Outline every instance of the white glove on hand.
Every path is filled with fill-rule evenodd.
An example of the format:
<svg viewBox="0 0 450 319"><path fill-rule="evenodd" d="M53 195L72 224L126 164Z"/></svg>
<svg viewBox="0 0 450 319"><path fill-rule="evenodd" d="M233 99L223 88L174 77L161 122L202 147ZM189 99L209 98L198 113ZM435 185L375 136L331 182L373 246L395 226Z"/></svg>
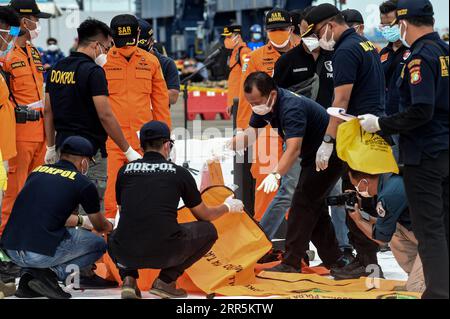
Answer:
<svg viewBox="0 0 450 319"><path fill-rule="evenodd" d="M89 218L87 217L89 216L82 216L83 222L81 227L84 229L91 231L95 228L94 227Z"/></svg>
<svg viewBox="0 0 450 319"><path fill-rule="evenodd" d="M129 162L132 162L137 160L142 159L142 156L137 152L130 146L128 150L124 154Z"/></svg>
<svg viewBox="0 0 450 319"><path fill-rule="evenodd" d="M45 164L47 164L51 165L57 163L59 159L59 156L56 150L56 146L55 145L50 147L47 146L47 150L45 156Z"/></svg>
<svg viewBox="0 0 450 319"><path fill-rule="evenodd" d="M372 133L376 133L380 131L381 131L381 129L379 123L379 117L369 114L365 114L367 115L359 116L358 118L360 121L361 127L367 132Z"/></svg>
<svg viewBox="0 0 450 319"><path fill-rule="evenodd" d="M258 188L257 191L265 190L263 191L267 194L269 194L275 192L279 189L279 180L277 179L275 174L269 174Z"/></svg>
<svg viewBox="0 0 450 319"><path fill-rule="evenodd" d="M329 161L333 152L334 148L334 144L330 143L327 143L323 142L316 155L316 168L317 172L323 171L327 169L329 164Z"/></svg>
<svg viewBox="0 0 450 319"><path fill-rule="evenodd" d="M229 199L228 197L224 203L225 206L227 206L230 213L242 213L244 210L244 205L242 201L240 200L235 199L234 196L230 196Z"/></svg>

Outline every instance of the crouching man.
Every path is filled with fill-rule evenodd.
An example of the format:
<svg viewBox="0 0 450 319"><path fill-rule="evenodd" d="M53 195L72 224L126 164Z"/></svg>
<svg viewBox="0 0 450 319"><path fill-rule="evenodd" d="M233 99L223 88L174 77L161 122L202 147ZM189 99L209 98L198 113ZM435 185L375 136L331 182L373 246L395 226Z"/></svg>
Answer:
<svg viewBox="0 0 450 319"><path fill-rule="evenodd" d="M389 243L396 260L400 266L408 275L408 280L405 289L406 291L423 293L425 290L424 276L422 263L418 253L418 242L412 230L411 222L403 179L401 176L389 174L379 175L371 175L355 171L350 171L350 178L358 193L363 197L373 197L377 196L377 206L378 218L370 217L370 220L364 219L359 211L358 207L350 215L358 227L366 236L382 246ZM352 278L352 272L358 272L357 260L355 263L348 266L342 270L331 274L340 279L347 279ZM361 269L362 272L366 270Z"/></svg>
<svg viewBox="0 0 450 319"><path fill-rule="evenodd" d="M125 165L119 172L116 187L117 202L120 208L120 218L118 227L109 238L109 253L116 263L123 281L122 299L138 299L142 297L136 283L139 269L163 269L153 284L150 293L163 298L187 298L186 291L176 288L176 281L185 271L203 257L212 247L218 238L217 231L211 222L230 212L239 213L243 211L243 203L230 197L223 205L216 207L207 207L203 202L194 179L187 170L168 161L173 144L168 126L158 120L145 124L140 133L141 145L145 154L143 159ZM186 224L178 224L177 217L180 198L199 221Z"/></svg>
<svg viewBox="0 0 450 319"><path fill-rule="evenodd" d="M94 148L89 141L81 137L74 136L67 139L61 147L61 160L54 165L47 165L36 168L29 177L14 205L11 216L2 238L2 246L14 263L23 268L23 273L16 296L24 298L45 297L53 299L66 299L72 297L60 288L58 281L65 281L69 275L89 267L102 257L106 250L106 243L104 239L84 229L93 227L98 233L108 233L112 231L113 225L100 213L100 201L96 186L84 175L88 173L90 159L94 156ZM73 215L80 203L89 217Z"/></svg>

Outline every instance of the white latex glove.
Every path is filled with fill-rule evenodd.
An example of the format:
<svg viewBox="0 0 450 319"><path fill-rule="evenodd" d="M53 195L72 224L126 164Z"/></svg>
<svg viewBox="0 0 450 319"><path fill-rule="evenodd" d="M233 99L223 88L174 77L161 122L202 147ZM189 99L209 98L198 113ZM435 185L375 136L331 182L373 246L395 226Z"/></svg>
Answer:
<svg viewBox="0 0 450 319"><path fill-rule="evenodd" d="M137 160L142 159L142 156L137 152L130 146L128 150L124 154L129 162L132 162Z"/></svg>
<svg viewBox="0 0 450 319"><path fill-rule="evenodd" d="M235 199L234 196L230 196L229 199L228 197L224 203L225 206L227 206L230 213L242 213L244 210L244 205L242 201L240 200Z"/></svg>
<svg viewBox="0 0 450 319"><path fill-rule="evenodd" d="M376 133L380 131L381 131L381 129L379 123L379 117L369 114L365 114L367 115L359 116L358 118L360 121L361 127L367 132L372 133Z"/></svg>
<svg viewBox="0 0 450 319"><path fill-rule="evenodd" d="M50 165L57 163L59 160L59 156L56 150L56 146L55 145L50 147L47 146L47 150L45 156L45 164L49 164Z"/></svg>
<svg viewBox="0 0 450 319"><path fill-rule="evenodd" d="M329 164L329 161L333 152L334 148L334 144L330 143L327 143L323 142L316 155L316 168L317 172L323 171L327 169Z"/></svg>
<svg viewBox="0 0 450 319"><path fill-rule="evenodd" d="M81 227L84 229L88 230L90 231L94 229L93 225L88 217L89 216L82 216L83 222Z"/></svg>
<svg viewBox="0 0 450 319"><path fill-rule="evenodd" d="M258 191L264 190L265 193L268 194L275 192L279 189L279 183L280 181L276 178L275 174L271 174L267 176L257 190Z"/></svg>

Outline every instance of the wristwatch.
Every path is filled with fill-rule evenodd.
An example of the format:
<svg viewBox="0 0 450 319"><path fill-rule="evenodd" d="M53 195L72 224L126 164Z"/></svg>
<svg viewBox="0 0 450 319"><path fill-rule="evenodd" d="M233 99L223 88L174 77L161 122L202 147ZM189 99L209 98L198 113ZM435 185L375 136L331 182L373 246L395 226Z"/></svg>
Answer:
<svg viewBox="0 0 450 319"><path fill-rule="evenodd" d="M282 177L279 173L275 172L272 173L279 182L282 178Z"/></svg>
<svg viewBox="0 0 450 319"><path fill-rule="evenodd" d="M323 141L326 143L330 144L334 144L336 143L336 139L332 137L333 136L327 134L327 136L326 134Z"/></svg>

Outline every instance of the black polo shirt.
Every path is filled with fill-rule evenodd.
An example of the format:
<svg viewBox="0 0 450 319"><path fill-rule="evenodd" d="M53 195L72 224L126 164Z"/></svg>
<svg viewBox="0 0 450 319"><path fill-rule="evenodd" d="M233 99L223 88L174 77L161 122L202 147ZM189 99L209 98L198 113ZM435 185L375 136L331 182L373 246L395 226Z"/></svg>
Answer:
<svg viewBox="0 0 450 319"><path fill-rule="evenodd" d="M392 115L398 113L399 111L400 96L398 87L397 86L397 82L401 75L402 70L405 64L405 62L409 57L410 51L406 46L402 46L396 51L394 51L392 42L390 44L381 50L380 54L382 63L385 75L386 85L386 115Z"/></svg>
<svg viewBox="0 0 450 319"><path fill-rule="evenodd" d="M179 72L175 63L174 60L169 57L164 56L155 49L154 48L153 52L158 59L161 65L162 70L166 83L168 89L171 90L175 90L180 91L180 81Z"/></svg>
<svg viewBox="0 0 450 319"><path fill-rule="evenodd" d="M353 89L349 103L347 113L356 116L368 114L384 115L385 111L385 80L383 68L381 64L380 57L375 46L365 38L356 33L355 28L348 28L342 35L336 44L333 63L334 73L334 86L339 87L344 85L353 84Z"/></svg>
<svg viewBox="0 0 450 319"><path fill-rule="evenodd" d="M96 150L102 150L102 154L106 156L106 149L105 145L107 138L107 134L100 121L94 104L93 97L100 96L108 96L108 86L104 70L99 66L88 56L82 53L76 52L69 57L64 59L57 63L49 73L47 80L46 91L50 95L55 127L57 133L56 140L56 144L59 149L66 138L76 135L81 136L87 139L92 143Z"/></svg>
<svg viewBox="0 0 450 319"><path fill-rule="evenodd" d="M68 235L65 225L67 220L71 215L81 205L87 214L94 214L100 212L100 201L96 187L88 178L81 174L71 162L62 160L56 164L37 167L28 178L26 183L16 200L9 220L2 237L2 247L7 250L26 251L53 257L58 246Z"/></svg>
<svg viewBox="0 0 450 319"><path fill-rule="evenodd" d="M278 97L272 112L265 116L260 116L254 113L253 114L250 121L250 126L254 128L263 128L270 124L273 128L277 128L280 135L285 141L292 138L303 138L302 148L300 156L302 159L302 166L312 165L315 161L316 153L322 142L329 122L329 117L326 111L322 106L310 99L302 96L297 95L287 90L279 88L278 91Z"/></svg>
<svg viewBox="0 0 450 319"><path fill-rule="evenodd" d="M174 255L179 246L179 240L185 235L177 220L180 198L188 208L193 208L203 203L194 178L187 170L168 161L159 153L150 152L145 154L143 159L128 164L121 168L118 174L116 189L117 202L121 209L120 219L118 227L111 239L115 248L120 251L120 255L130 258L146 258L166 256L167 254Z"/></svg>
<svg viewBox="0 0 450 319"><path fill-rule="evenodd" d="M425 124L400 134L400 150L406 165L420 165L422 157L436 158L443 152L449 150L449 62L448 58L449 50L449 45L441 40L438 33L430 33L417 40L410 49L412 53L406 62L400 78L397 83L400 91L400 114L410 109L428 105L433 107L432 118ZM380 120L380 127L384 130L385 120L389 122L389 118Z"/></svg>
<svg viewBox="0 0 450 319"><path fill-rule="evenodd" d="M326 108L331 108L334 94L333 67L332 62L334 53L329 51L321 50L318 60L315 60L313 56L305 50L304 46L301 44L284 54L276 63L274 73L274 79L278 86L285 89L288 89L311 78L317 73L320 79L320 84L317 101L321 105Z"/></svg>

